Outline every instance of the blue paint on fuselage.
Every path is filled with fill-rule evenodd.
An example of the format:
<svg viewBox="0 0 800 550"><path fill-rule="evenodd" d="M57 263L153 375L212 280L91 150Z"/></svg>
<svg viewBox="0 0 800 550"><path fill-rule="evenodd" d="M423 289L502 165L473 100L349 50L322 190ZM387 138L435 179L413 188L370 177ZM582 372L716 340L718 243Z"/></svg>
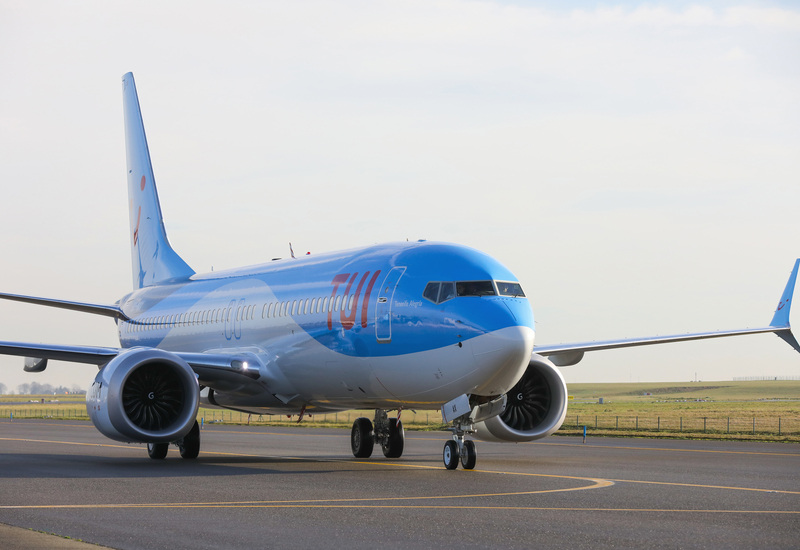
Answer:
<svg viewBox="0 0 800 550"><path fill-rule="evenodd" d="M170 350L191 351L256 346L268 349L277 342L311 338L334 352L350 357L377 357L408 354L451 346L483 334L514 326L533 327L533 316L528 299L502 296L463 296L437 304L423 298L423 290L430 281L518 281L510 271L491 257L471 248L445 243L414 242L377 245L364 248L283 260L224 272L214 272L134 291L120 301L120 307L135 323L120 323L120 340L123 347L150 346ZM380 339L376 333L376 310L382 291L390 302L391 339ZM382 287L393 268L405 268L394 289ZM329 304L357 294L351 309L332 311ZM277 315L276 303L290 310Z"/></svg>

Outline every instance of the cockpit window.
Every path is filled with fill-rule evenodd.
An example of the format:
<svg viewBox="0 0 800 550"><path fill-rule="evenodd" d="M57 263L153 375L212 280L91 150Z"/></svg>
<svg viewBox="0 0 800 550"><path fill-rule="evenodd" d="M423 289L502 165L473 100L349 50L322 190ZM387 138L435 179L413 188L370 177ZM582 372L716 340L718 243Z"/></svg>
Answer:
<svg viewBox="0 0 800 550"><path fill-rule="evenodd" d="M442 282L440 287L439 300L440 303L451 299L455 297L455 286L453 282Z"/></svg>
<svg viewBox="0 0 800 550"><path fill-rule="evenodd" d="M489 280L485 281L432 282L430 282L426 285L422 297L436 304L445 302L455 297L476 296L493 296L498 294L503 296L518 297L526 297L519 283L515 282L496 282L496 289L495 282Z"/></svg>
<svg viewBox="0 0 800 550"><path fill-rule="evenodd" d="M451 299L455 296L454 282L429 282L423 293L423 297L437 304L444 302Z"/></svg>
<svg viewBox="0 0 800 550"><path fill-rule="evenodd" d="M427 285L423 293L423 297L435 303L438 303L438 298L440 286L441 283L437 282L431 282L427 284Z"/></svg>
<svg viewBox="0 0 800 550"><path fill-rule="evenodd" d="M505 282L497 281L497 286L499 294L503 296L522 297L526 297L522 289L520 284L516 282Z"/></svg>
<svg viewBox="0 0 800 550"><path fill-rule="evenodd" d="M495 295L495 290L492 281L464 281L460 282L456 282L456 292L458 296L484 296Z"/></svg>

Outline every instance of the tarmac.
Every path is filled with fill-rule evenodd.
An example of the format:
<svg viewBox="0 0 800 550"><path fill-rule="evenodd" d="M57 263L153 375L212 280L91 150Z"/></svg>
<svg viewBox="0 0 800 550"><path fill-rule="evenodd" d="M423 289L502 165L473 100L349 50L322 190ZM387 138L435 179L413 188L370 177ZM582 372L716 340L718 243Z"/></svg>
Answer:
<svg viewBox="0 0 800 550"><path fill-rule="evenodd" d="M354 459L349 450L349 430L205 425L199 459L184 461L174 449L162 462L148 459L145 446L112 442L85 422L45 420L0 420L0 546L11 548L95 548L99 545L116 549L179 548L261 548L278 546L371 548L388 545L393 547L616 548L796 548L800 533L800 445L744 442L597 438L552 437L525 445L477 442L478 462L475 470L444 470L440 454L449 434L440 432L407 432L405 455L397 460L384 459L378 446L370 459Z"/></svg>

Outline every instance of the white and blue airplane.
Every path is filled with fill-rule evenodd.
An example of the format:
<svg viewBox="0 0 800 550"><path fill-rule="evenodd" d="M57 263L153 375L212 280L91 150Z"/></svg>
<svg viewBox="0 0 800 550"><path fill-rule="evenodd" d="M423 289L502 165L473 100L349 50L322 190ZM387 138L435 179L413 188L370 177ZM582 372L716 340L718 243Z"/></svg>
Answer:
<svg viewBox="0 0 800 550"><path fill-rule="evenodd" d="M402 456L405 433L399 417L403 409L441 410L453 434L442 452L447 469L476 467L476 443L464 435L490 441L521 442L544 438L559 429L567 412L567 387L558 367L573 365L588 351L758 333L775 333L800 352L789 325L789 312L800 260L796 261L771 323L767 327L669 336L544 346L534 345L534 321L531 306L514 274L492 257L468 247L438 242L401 242L289 259L227 271L198 274L171 248L165 230L133 76L130 72L122 77L134 290L111 306L1 293L1 298L113 317L118 327L120 348L0 342L0 354L24 356L26 372L42 372L49 359L98 365L99 371L86 396L88 414L100 433L116 441L147 443L149 457L162 460L173 443L185 459L198 457L201 435L196 418L200 404L257 414L299 415L356 409L375 410L374 419L357 418L350 433L353 456L370 457L377 442L388 459Z"/></svg>

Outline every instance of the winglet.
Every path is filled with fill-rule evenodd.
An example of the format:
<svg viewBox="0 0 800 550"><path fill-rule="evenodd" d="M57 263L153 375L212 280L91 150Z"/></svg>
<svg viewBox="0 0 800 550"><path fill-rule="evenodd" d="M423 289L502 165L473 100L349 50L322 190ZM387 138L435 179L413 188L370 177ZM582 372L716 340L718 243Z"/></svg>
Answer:
<svg viewBox="0 0 800 550"><path fill-rule="evenodd" d="M793 294L800 264L800 259L797 259L773 317L770 326L777 327L785 327L790 327L789 316Z"/></svg>
<svg viewBox="0 0 800 550"><path fill-rule="evenodd" d="M195 273L172 248L167 238L157 192L135 84L132 73L128 73L123 76L123 98L129 195L133 276L134 288L140 288L175 279L187 279Z"/></svg>
<svg viewBox="0 0 800 550"><path fill-rule="evenodd" d="M789 316L797 277L800 266L800 259L797 259L773 317L770 326L778 328L785 329L780 331L776 331L776 334L784 340L797 351L800 352L800 346L790 329L790 321Z"/></svg>

